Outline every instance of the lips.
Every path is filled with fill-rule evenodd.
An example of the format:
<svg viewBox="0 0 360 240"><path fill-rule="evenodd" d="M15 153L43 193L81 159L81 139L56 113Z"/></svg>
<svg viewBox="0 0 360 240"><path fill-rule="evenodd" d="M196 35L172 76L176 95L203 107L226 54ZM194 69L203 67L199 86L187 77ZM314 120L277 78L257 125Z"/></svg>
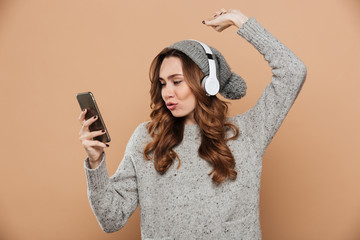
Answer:
<svg viewBox="0 0 360 240"><path fill-rule="evenodd" d="M169 102L167 103L166 104L167 108L170 110L174 110L176 108L177 104L178 103Z"/></svg>

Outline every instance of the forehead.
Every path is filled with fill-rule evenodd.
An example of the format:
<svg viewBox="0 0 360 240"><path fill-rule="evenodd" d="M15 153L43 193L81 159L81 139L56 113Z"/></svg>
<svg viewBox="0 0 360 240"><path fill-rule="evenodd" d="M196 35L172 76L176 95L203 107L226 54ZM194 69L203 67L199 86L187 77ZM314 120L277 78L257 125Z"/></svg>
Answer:
<svg viewBox="0 0 360 240"><path fill-rule="evenodd" d="M181 60L177 57L168 57L163 60L163 61L160 68L160 74L159 74L161 78L166 78L171 75L176 74L181 74L183 73L182 68L182 64Z"/></svg>

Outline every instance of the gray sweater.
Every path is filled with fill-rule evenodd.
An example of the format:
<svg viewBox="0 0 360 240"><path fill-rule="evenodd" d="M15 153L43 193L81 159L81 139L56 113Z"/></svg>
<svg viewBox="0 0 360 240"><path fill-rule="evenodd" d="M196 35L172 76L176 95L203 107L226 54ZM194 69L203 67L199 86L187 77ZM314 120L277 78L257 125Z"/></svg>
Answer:
<svg viewBox="0 0 360 240"><path fill-rule="evenodd" d="M238 34L251 43L264 57L272 69L273 76L256 105L245 113L229 118L241 130L238 138L227 143L235 158L237 175L237 180L228 180L219 185L214 184L209 174L213 167L205 160L200 158L197 152L201 141L200 132L198 125L185 125L183 142L174 148L181 160L181 166L177 171L178 159L162 176L155 170L153 162L144 160L143 149L150 137L146 129L146 123L142 123L136 128L127 145L124 157L114 175L110 178L106 169L105 154L101 163L96 169L90 169L86 159L85 168L88 186L88 195L91 207L102 229L106 232L113 232L122 228L138 205L140 205L141 219L141 233L142 239L251 239L261 239L261 232L259 220L259 193L263 154L294 102L304 82L306 75L306 67L292 52L258 23L254 18L250 18L238 31Z"/></svg>

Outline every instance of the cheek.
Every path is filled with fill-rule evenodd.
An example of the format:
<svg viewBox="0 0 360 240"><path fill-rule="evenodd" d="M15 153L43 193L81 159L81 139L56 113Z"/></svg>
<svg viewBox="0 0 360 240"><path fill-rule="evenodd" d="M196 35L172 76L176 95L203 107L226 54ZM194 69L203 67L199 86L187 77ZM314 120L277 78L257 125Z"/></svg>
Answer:
<svg viewBox="0 0 360 240"><path fill-rule="evenodd" d="M183 98L187 103L190 108L195 108L196 101L196 97L195 96L189 87L188 87L181 93L183 93L182 96Z"/></svg>
<svg viewBox="0 0 360 240"><path fill-rule="evenodd" d="M163 101L164 99L164 95L165 91L164 93L164 88L160 88L160 94Z"/></svg>
<svg viewBox="0 0 360 240"><path fill-rule="evenodd" d="M191 106L194 111L196 104L196 98L194 94L192 93L190 98L191 100L190 99L191 103Z"/></svg>

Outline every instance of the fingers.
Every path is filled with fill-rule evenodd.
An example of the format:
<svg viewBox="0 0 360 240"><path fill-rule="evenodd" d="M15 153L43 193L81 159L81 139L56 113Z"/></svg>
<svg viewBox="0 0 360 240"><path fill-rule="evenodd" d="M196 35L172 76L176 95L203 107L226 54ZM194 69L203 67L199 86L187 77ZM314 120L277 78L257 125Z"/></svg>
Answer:
<svg viewBox="0 0 360 240"><path fill-rule="evenodd" d="M212 18L203 21L203 24L210 26L215 30L219 32L221 32L231 26L237 26L235 22L236 18L237 11L230 9L232 10L227 10L223 8L219 11L216 11Z"/></svg>
<svg viewBox="0 0 360 240"><path fill-rule="evenodd" d="M91 131L89 130L89 126L99 118L96 116L95 116L83 122L82 127L79 133L79 139L82 144L83 144L84 141L91 140L91 141L96 137L102 135L103 135L107 132L105 130Z"/></svg>
<svg viewBox="0 0 360 240"><path fill-rule="evenodd" d="M90 132L91 131L85 131L81 130L79 134L79 138L82 143L85 140L93 140L95 137L100 136L105 134L105 130L94 131Z"/></svg>
<svg viewBox="0 0 360 240"><path fill-rule="evenodd" d="M83 109L83 110L80 114L79 118L78 118L80 123L83 124L84 119L85 121L85 117L87 110L88 109Z"/></svg>
<svg viewBox="0 0 360 240"><path fill-rule="evenodd" d="M98 116L96 115L92 117L82 122L84 123L82 124L84 128L87 128L98 119Z"/></svg>
<svg viewBox="0 0 360 240"><path fill-rule="evenodd" d="M218 16L228 13L228 11L226 9L222 8L221 10L217 12L217 14Z"/></svg>
<svg viewBox="0 0 360 240"><path fill-rule="evenodd" d="M219 11L216 11L214 16L213 14L213 18L215 18L223 14L227 13L227 10L223 8Z"/></svg>
<svg viewBox="0 0 360 240"><path fill-rule="evenodd" d="M100 131L96 131L90 132L89 136L90 138L94 138L98 136L104 135L105 134L105 130L98 130Z"/></svg>
<svg viewBox="0 0 360 240"><path fill-rule="evenodd" d="M78 119L79 119L79 122L84 126L82 127L87 127L89 126L97 120L98 116L94 116L86 120L85 121L86 112L87 114L87 109L84 109L81 113Z"/></svg>
<svg viewBox="0 0 360 240"><path fill-rule="evenodd" d="M80 139L81 143L83 146L89 158L89 163L94 162L98 160L102 152L104 152L104 148L110 147L109 144L104 143L99 141L92 140L92 136L100 135L103 133L99 133L103 131L98 131L94 132L90 133L92 134L88 134L88 137L82 136Z"/></svg>
<svg viewBox="0 0 360 240"><path fill-rule="evenodd" d="M215 19L207 21L204 22L205 25L213 27L216 31L220 32L229 27L233 24L231 20L227 19L224 15Z"/></svg>
<svg viewBox="0 0 360 240"><path fill-rule="evenodd" d="M205 24L209 26L215 26L220 24L223 20L223 18L221 17L217 17L211 20L205 20Z"/></svg>
<svg viewBox="0 0 360 240"><path fill-rule="evenodd" d="M80 139L81 142L82 138L89 138L91 134L90 129L89 131L89 126L94 122L96 121L97 117L98 116L95 116L91 118L85 121L85 120L83 121L81 129L79 133Z"/></svg>
<svg viewBox="0 0 360 240"><path fill-rule="evenodd" d="M96 140L92 140L96 137L105 134L105 130L101 130L99 131L87 132L81 135L79 139L81 143L82 143L85 148L97 146L97 147L101 147L104 148L109 147L109 145L105 143Z"/></svg>
<svg viewBox="0 0 360 240"><path fill-rule="evenodd" d="M99 141L88 140L84 140L82 143L85 149L94 148L96 148L97 147L102 149L105 148L109 147L109 145Z"/></svg>
<svg viewBox="0 0 360 240"><path fill-rule="evenodd" d="M214 18L222 14L221 11L216 11L215 15L213 16Z"/></svg>
<svg viewBox="0 0 360 240"><path fill-rule="evenodd" d="M213 26L221 24L225 21L223 20L227 20L227 16L226 18L225 15L227 12L227 10L223 8L219 11L216 11L214 15L209 19L208 20L204 20L203 23L209 26Z"/></svg>
<svg viewBox="0 0 360 240"><path fill-rule="evenodd" d="M90 119L85 120L86 112L87 114L87 109L84 109L78 118L82 126L80 131L79 134L79 139L85 150L89 158L89 163L96 161L104 150L104 148L105 148L109 147L109 145L100 141L94 140L94 138L102 135L106 133L106 131L105 130L101 130L95 131L90 132L89 127L91 124L95 122L98 118L98 116L91 117Z"/></svg>

